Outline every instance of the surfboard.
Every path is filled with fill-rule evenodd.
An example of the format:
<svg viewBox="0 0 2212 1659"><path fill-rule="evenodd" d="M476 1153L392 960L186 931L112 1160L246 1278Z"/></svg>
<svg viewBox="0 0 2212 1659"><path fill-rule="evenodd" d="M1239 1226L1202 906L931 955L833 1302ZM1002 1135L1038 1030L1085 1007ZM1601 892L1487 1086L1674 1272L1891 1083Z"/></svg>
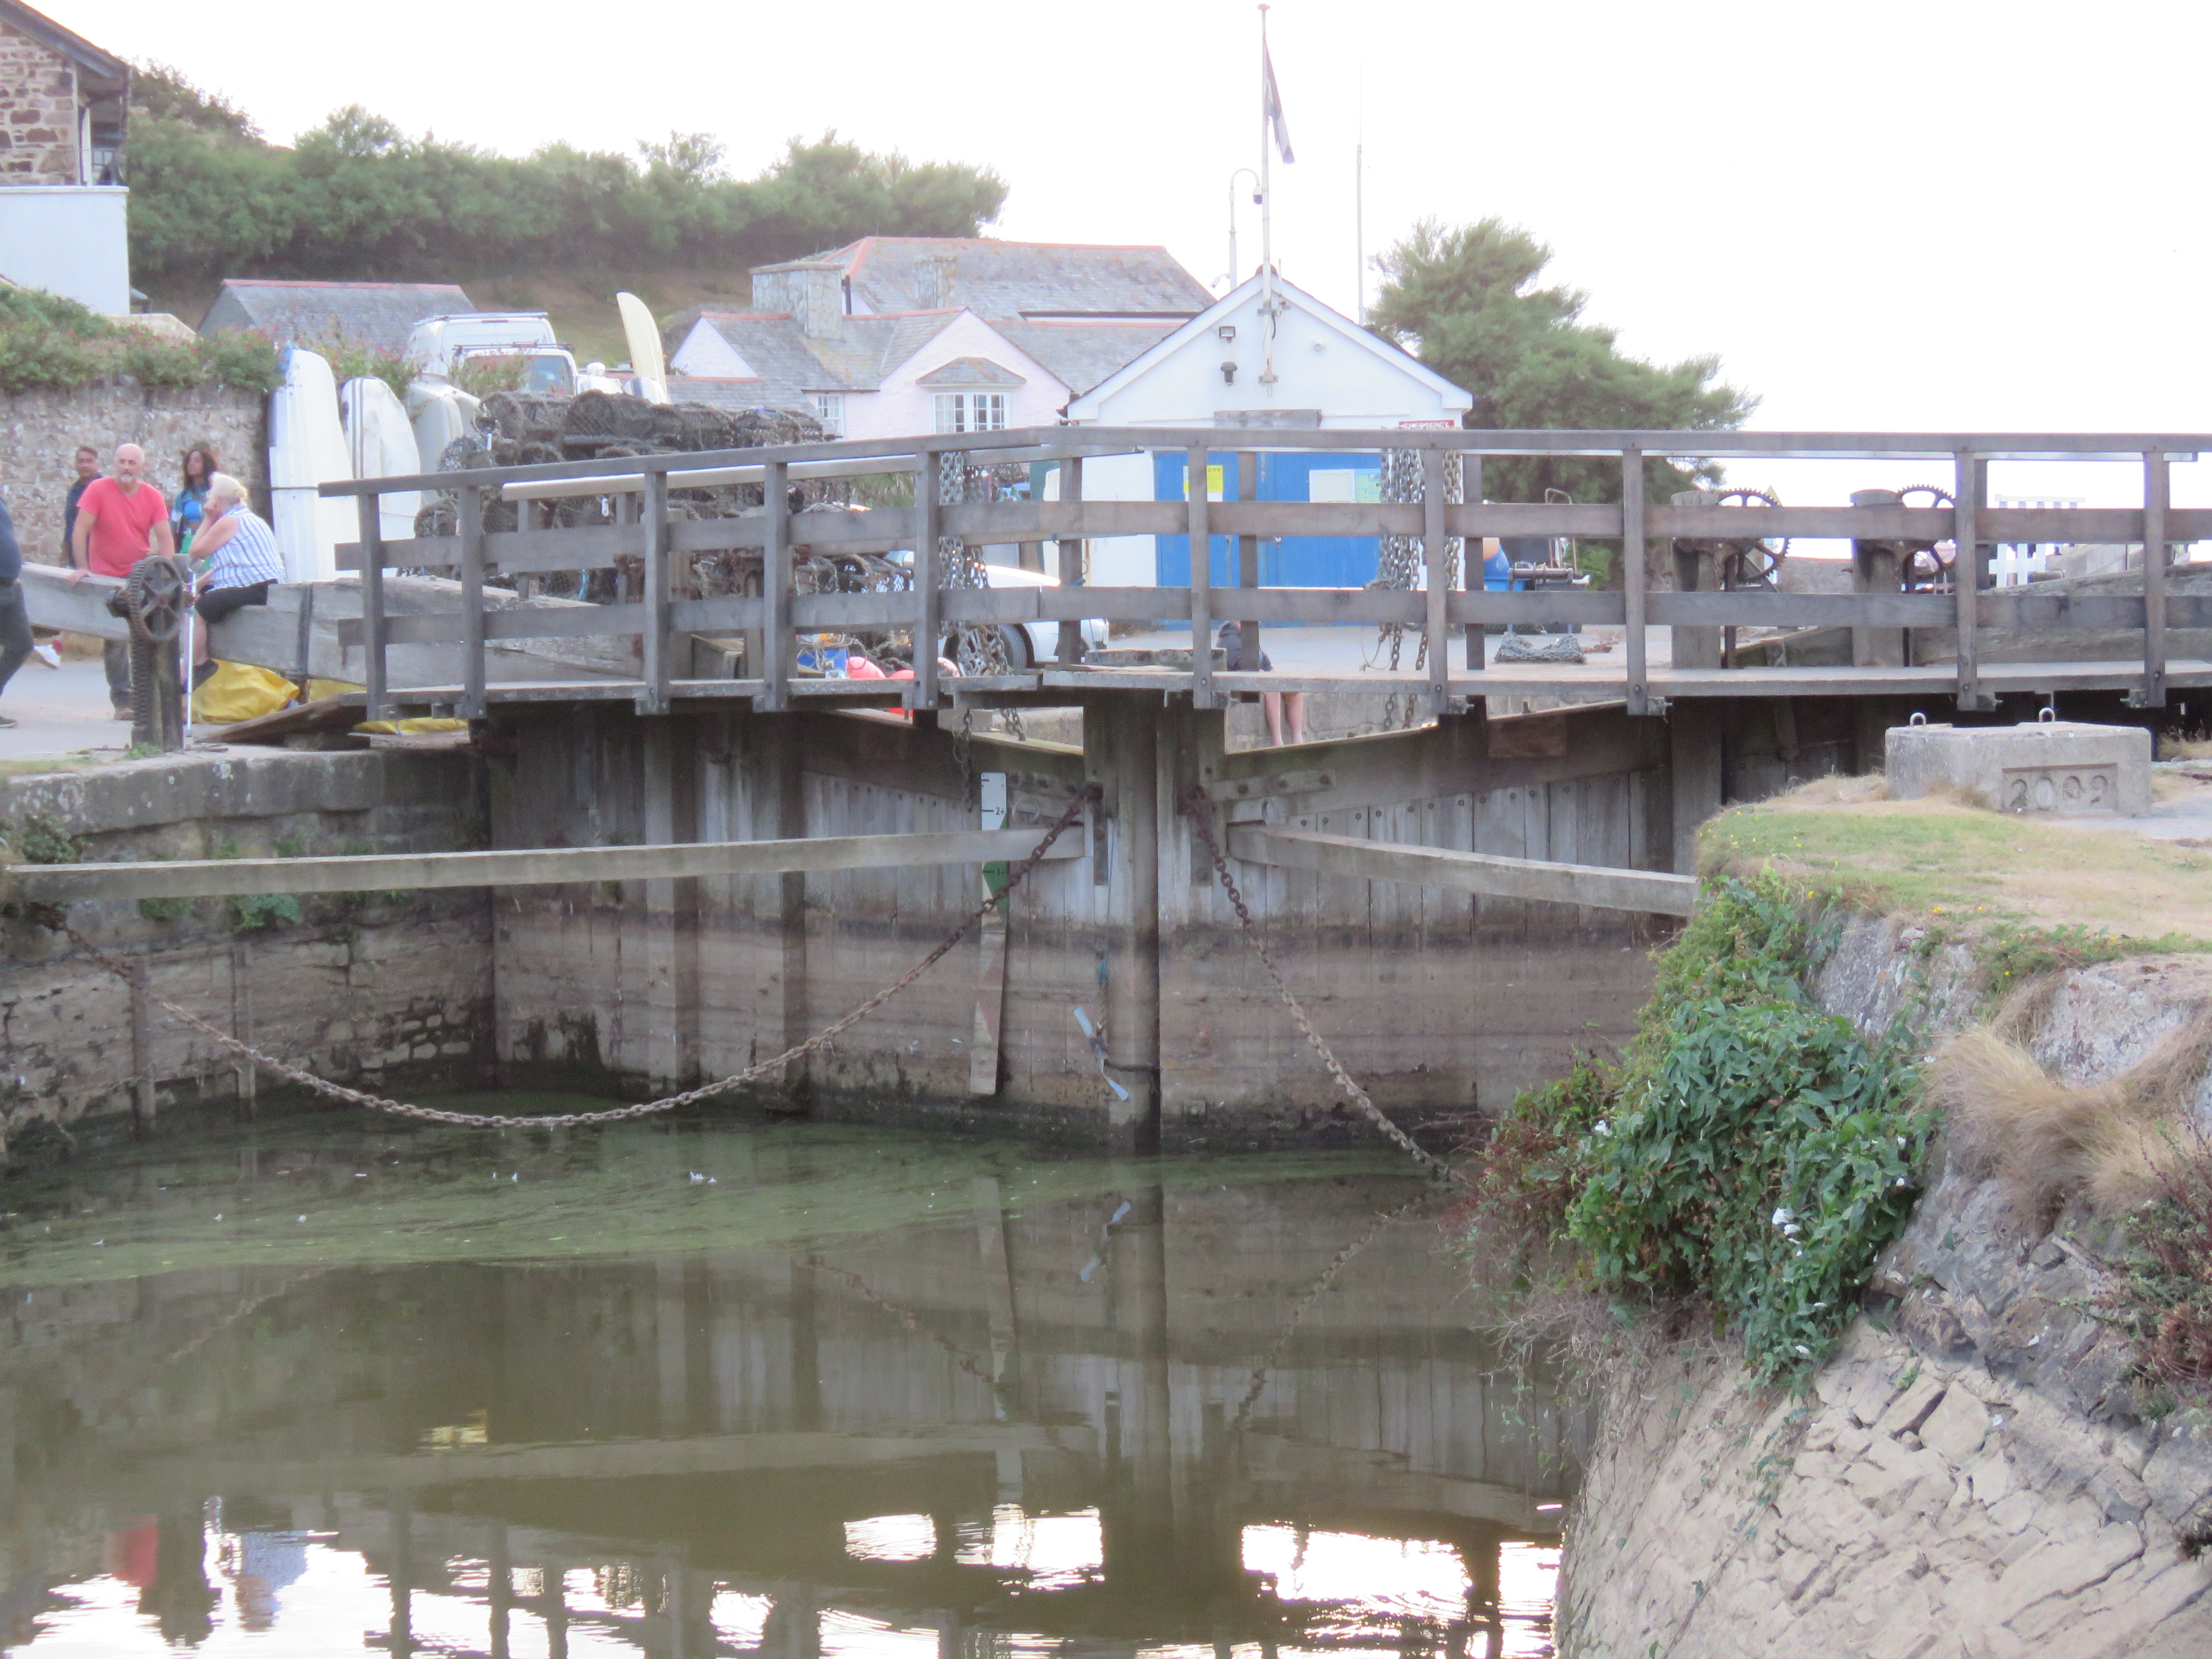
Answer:
<svg viewBox="0 0 2212 1659"><path fill-rule="evenodd" d="M362 478L410 475L423 471L414 433L404 405L385 380L371 377L356 377L339 387L339 403L354 477ZM415 516L421 504L419 492L388 493L380 497L380 533L387 541L412 538Z"/></svg>
<svg viewBox="0 0 2212 1659"><path fill-rule="evenodd" d="M315 492L319 483L354 477L343 429L340 422L336 385L326 359L297 346L287 346L280 362L283 380L270 398L270 476L273 504L272 524L289 582L328 580L337 574L335 549L339 543L358 540L357 509L349 499L322 500Z"/></svg>
<svg viewBox="0 0 2212 1659"><path fill-rule="evenodd" d="M629 348L632 369L641 383L641 394L653 403L665 404L672 401L667 390L667 372L659 330L647 307L635 295L620 291L616 297Z"/></svg>

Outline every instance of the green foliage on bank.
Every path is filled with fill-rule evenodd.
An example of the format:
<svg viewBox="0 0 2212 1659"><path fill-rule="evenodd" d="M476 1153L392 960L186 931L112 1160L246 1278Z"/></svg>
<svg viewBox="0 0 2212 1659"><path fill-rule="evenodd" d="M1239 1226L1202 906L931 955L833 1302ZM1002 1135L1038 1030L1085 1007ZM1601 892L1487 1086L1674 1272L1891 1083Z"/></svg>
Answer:
<svg viewBox="0 0 2212 1659"><path fill-rule="evenodd" d="M751 180L726 177L720 145L704 134L674 134L632 156L552 145L518 159L402 131L356 105L342 109L289 147L269 143L244 113L162 66L144 65L134 75L130 154L131 258L141 284L242 276L449 280L459 271L610 269L639 263L750 264L817 252L866 234L972 236L1000 212L1007 186L991 169L868 153L829 132L814 143L793 138L783 158Z"/></svg>
<svg viewBox="0 0 2212 1659"><path fill-rule="evenodd" d="M1609 428L1702 430L1738 428L1755 407L1758 399L1717 380L1719 358L1709 355L1662 366L1620 352L1616 331L1582 320L1589 295L1563 285L1538 286L1552 251L1525 231L1493 217L1457 228L1425 220L1378 260L1385 279L1370 309L1370 323L1381 335L1413 351L1425 365L1478 395L1467 424L1482 429ZM1533 457L1487 461L1482 487L1490 500L1541 501L1547 488L1565 489L1578 501L1620 500L1619 465L1583 457ZM1717 467L1686 467L1656 456L1646 460L1646 499L1665 502L1672 492L1718 481Z"/></svg>
<svg viewBox="0 0 2212 1659"><path fill-rule="evenodd" d="M1870 1042L1845 1019L1818 1011L1806 985L1820 951L1820 901L1775 878L1718 883L1679 940L1664 953L1637 1039L1618 1064L1583 1063L1569 1079L1520 1097L1492 1143L1474 1206L1477 1245L1517 1250L1539 1243L1566 1250L1574 1275L1620 1297L1700 1297L1741 1337L1752 1370L1763 1379L1801 1377L1822 1358L1851 1315L1880 1253L1908 1220L1935 1120L1921 1105L1910 1035Z"/></svg>
<svg viewBox="0 0 2212 1659"><path fill-rule="evenodd" d="M0 392L73 389L109 377L125 376L145 386L172 388L216 385L257 392L271 390L279 381L276 349L259 334L235 331L183 343L118 325L75 302L40 290L0 288Z"/></svg>

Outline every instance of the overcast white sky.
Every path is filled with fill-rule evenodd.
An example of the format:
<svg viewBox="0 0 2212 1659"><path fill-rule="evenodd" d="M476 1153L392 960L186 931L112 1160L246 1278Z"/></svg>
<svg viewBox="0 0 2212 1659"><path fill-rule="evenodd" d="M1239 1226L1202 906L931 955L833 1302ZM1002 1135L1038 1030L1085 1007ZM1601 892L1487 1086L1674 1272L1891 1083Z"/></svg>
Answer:
<svg viewBox="0 0 2212 1659"><path fill-rule="evenodd" d="M1491 0L1277 0L1270 15L1275 62L1299 161L1277 172L1277 250L1286 275L1349 313L1354 304L1353 150L1364 134L1368 249L1383 248L1416 219L1504 216L1554 247L1553 275L1590 291L1589 318L1619 327L1626 348L1659 359L1717 351L1727 377L1764 398L1753 425L1771 428L2197 430L2212 425L2204 82L2212 12L2201 3L1767 3L1507 5ZM1168 245L1202 282L1224 273L1229 175L1257 160L1257 9L1243 0L1126 0L1109 5L843 3L763 5L664 0L460 9L444 0L387 0L352 19L274 0L230 0L217 17L170 0L44 0L52 15L115 52L171 63L242 106L279 142L356 100L416 130L519 154L553 139L621 150L673 128L714 132L741 176L771 162L787 137L834 128L869 147L995 166L1012 186L999 236ZM2197 501L2202 465L2176 471L2177 499ZM1257 264L1257 229L1246 198L1243 263Z"/></svg>

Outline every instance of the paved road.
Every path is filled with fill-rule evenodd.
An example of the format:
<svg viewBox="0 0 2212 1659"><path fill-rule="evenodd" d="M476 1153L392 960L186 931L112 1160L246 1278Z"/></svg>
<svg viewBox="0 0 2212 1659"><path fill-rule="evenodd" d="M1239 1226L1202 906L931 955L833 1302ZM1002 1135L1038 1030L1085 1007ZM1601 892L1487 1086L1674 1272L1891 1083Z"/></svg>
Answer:
<svg viewBox="0 0 2212 1659"><path fill-rule="evenodd" d="M119 751L131 742L131 726L112 718L101 662L64 659L60 669L50 668L35 657L21 668L0 695L0 711L19 722L14 730L0 729L0 761L63 758L88 751Z"/></svg>

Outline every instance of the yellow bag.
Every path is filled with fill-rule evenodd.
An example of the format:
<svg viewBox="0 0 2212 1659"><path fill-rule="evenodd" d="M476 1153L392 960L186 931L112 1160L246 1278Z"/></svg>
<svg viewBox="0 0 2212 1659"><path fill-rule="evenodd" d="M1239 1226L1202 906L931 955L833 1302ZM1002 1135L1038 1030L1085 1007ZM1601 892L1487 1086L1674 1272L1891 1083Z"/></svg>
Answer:
<svg viewBox="0 0 2212 1659"><path fill-rule="evenodd" d="M364 688L358 684L312 677L307 683L307 691L303 701L309 702L317 702L331 696L360 692Z"/></svg>
<svg viewBox="0 0 2212 1659"><path fill-rule="evenodd" d="M349 729L355 733L377 735L414 735L466 731L470 723L465 720L445 717L411 717L360 722Z"/></svg>
<svg viewBox="0 0 2212 1659"><path fill-rule="evenodd" d="M215 672L195 690L192 696L193 720L198 722L227 726L276 712L288 705L298 690L294 684L269 670L245 664L217 661Z"/></svg>

